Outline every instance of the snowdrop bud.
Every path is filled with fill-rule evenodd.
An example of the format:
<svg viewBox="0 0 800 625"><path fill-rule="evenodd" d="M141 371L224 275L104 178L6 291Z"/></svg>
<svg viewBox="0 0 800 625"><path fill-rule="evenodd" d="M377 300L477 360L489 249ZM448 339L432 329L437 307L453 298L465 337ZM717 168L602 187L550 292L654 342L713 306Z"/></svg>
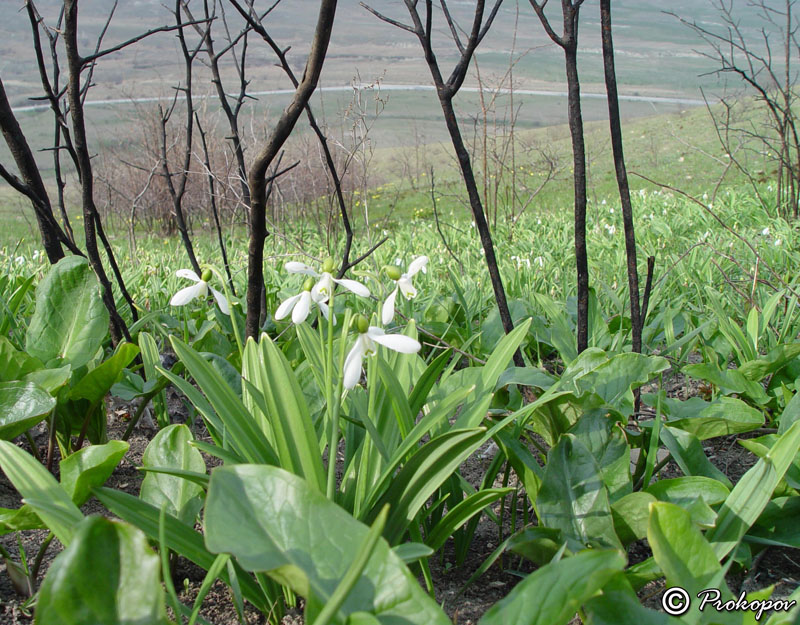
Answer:
<svg viewBox="0 0 800 625"><path fill-rule="evenodd" d="M356 317L355 323L359 333L363 334L367 332L369 328L369 321L364 315L360 314Z"/></svg>
<svg viewBox="0 0 800 625"><path fill-rule="evenodd" d="M402 275L401 271L397 267L393 266L385 266L384 269L386 274L391 280L396 281L400 279Z"/></svg>
<svg viewBox="0 0 800 625"><path fill-rule="evenodd" d="M314 285L314 279L310 277L309 277L304 281L303 286L303 291L311 291Z"/></svg>
<svg viewBox="0 0 800 625"><path fill-rule="evenodd" d="M333 258L329 256L330 257L326 258L322 266L322 271L325 273L331 273L335 266Z"/></svg>
<svg viewBox="0 0 800 625"><path fill-rule="evenodd" d="M202 282L207 282L211 279L212 275L212 273L210 269L206 269L202 272L201 277Z"/></svg>

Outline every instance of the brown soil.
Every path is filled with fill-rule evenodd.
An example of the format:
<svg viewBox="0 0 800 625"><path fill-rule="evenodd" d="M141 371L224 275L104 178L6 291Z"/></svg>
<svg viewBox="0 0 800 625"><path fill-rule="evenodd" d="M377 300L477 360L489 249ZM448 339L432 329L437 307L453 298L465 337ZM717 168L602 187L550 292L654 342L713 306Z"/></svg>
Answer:
<svg viewBox="0 0 800 625"><path fill-rule="evenodd" d="M484 515L479 524L465 561L458 566L452 540L429 561L436 599L458 625L476 624L485 611L508 593L533 566L529 562L508 554L500 559L474 583L464 588L467 581L496 549L501 539L496 525ZM728 580L731 591L750 590L776 584L775 596L787 596L800 584L800 556L795 550L772 547L758 560L753 571L731 573ZM130 439L130 450L106 485L138 496L142 476L136 468L154 431L146 427L136 428ZM708 458L735 482L754 464L755 458L736 442L736 436L706 441L705 446ZM0 563L0 625L31 624L32 619L23 599L14 591L4 565ZM228 589L218 581L205 599L201 615L214 625L236 625L238 621ZM173 581L183 603L190 604L196 596L205 574L204 570L179 557L175 563ZM462 475L475 486L479 484L491 460L495 448L488 444L461 466ZM669 396L684 398L697 394L697 387L678 374L664 378ZM21 543L30 562L48 533L42 531L22 532ZM4 475L0 474L0 507L12 508L20 506L19 497ZM127 425L121 410L109 410L109 438L120 438ZM659 609L663 582L650 584L639 595L647 606ZM186 410L178 395L172 389L168 400L173 421L185 422ZM651 554L645 541L638 541L629 548L629 561L641 561ZM62 548L55 539L47 552L36 584L40 584L49 564ZM0 537L0 542L16 559L19 554L17 536L11 534ZM302 605L287 614L282 621L286 625L302 624ZM96 500L92 499L83 508L84 514L109 514ZM264 623L264 616L249 608L246 615L247 624ZM660 472L660 477L674 477L682 474L672 462ZM503 525L503 540L512 532L508 503ZM42 428L33 437L43 453L46 445L46 434ZM524 513L524 500L521 496L517 504L518 528ZM204 432L202 422L195 422L196 436ZM511 474L508 486L516 486L515 476ZM498 515L501 507L497 502L493 509ZM207 458L209 466L217 463ZM19 444L27 449L27 441Z"/></svg>

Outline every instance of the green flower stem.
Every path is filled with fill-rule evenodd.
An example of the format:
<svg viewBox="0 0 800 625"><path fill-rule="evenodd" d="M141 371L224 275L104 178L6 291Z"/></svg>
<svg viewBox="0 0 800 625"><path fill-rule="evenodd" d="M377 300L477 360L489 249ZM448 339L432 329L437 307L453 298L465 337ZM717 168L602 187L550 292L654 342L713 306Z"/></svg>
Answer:
<svg viewBox="0 0 800 625"><path fill-rule="evenodd" d="M328 499L333 501L335 497L336 483L335 477L336 471L337 450L338 446L339 412L343 375L339 375L336 392L333 387L333 349L334 293L332 288L329 300L328 328L325 375L326 375L326 404L329 422L331 427L328 454L328 469L326 494Z"/></svg>
<svg viewBox="0 0 800 625"><path fill-rule="evenodd" d="M243 353L243 344L235 314L233 302L233 297L228 282L215 267L210 267L213 273L221 283L227 300L230 313L230 319L241 360Z"/></svg>

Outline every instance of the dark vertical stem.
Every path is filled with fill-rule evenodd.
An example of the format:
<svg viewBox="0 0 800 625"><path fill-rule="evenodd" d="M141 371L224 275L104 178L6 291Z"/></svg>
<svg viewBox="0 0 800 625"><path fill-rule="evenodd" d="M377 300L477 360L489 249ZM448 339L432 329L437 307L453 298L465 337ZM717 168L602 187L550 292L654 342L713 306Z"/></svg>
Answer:
<svg viewBox="0 0 800 625"><path fill-rule="evenodd" d="M212 211L213 216L218 237L218 241L229 286L232 294L236 297L236 292L234 286L223 236L216 203L215 184L215 179L210 164L209 153L205 133L200 122L199 116L196 116L196 122L198 131L203 149L204 161L209 187L209 192Z"/></svg>
<svg viewBox="0 0 800 625"><path fill-rule="evenodd" d="M623 149L622 133L615 68L611 15L611 0L600 0L603 60L608 104L611 141L623 217L631 313L633 351L638 353L642 352L642 331L643 327L640 311L639 285L636 244L632 206Z"/></svg>
<svg viewBox="0 0 800 625"><path fill-rule="evenodd" d="M264 244L267 236L266 221L267 184L266 174L270 165L291 133L299 117L305 108L315 89L319 79L330 39L337 4L337 0L322 0L314 36L303 76L288 107L284 110L268 140L258 155L249 172L249 184L251 195L250 220L250 235L248 253L248 275L246 331L248 337L257 338L262 312L262 291L264 287L263 270Z"/></svg>
<svg viewBox="0 0 800 625"><path fill-rule="evenodd" d="M481 201L479 191L474 176L468 152L464 143L457 121L451 98L443 95L439 89L441 105L450 137L458 160L461 172L467 191L471 209L485 255L486 263L503 327L506 333L510 333L514 328L496 257L492 239ZM515 365L519 367L525 366L520 350L516 350L514 357Z"/></svg>
<svg viewBox="0 0 800 625"><path fill-rule="evenodd" d="M24 182L29 197L33 206L46 254L51 263L55 263L64 256L59 235L52 212L51 205L32 152L13 113L7 98L2 81L0 81L0 129Z"/></svg>
<svg viewBox="0 0 800 625"><path fill-rule="evenodd" d="M64 37L69 73L69 77L67 93L74 135L73 139L79 168L87 257L102 287L102 297L111 317L110 324L112 338L116 343L123 337L130 341L128 328L116 309L112 288L104 269L97 246L96 219L99 221L93 195L93 176L86 137L84 113L81 98L80 78L83 62L78 50L77 37L77 19L78 15L77 0L65 0L65 24Z"/></svg>
<svg viewBox="0 0 800 625"><path fill-rule="evenodd" d="M566 69L568 88L568 114L573 153L574 211L574 238L577 274L577 349L579 354L588 347L589 272L586 236L586 207L587 203L585 149L577 63L577 11L574 22L574 39L565 49Z"/></svg>

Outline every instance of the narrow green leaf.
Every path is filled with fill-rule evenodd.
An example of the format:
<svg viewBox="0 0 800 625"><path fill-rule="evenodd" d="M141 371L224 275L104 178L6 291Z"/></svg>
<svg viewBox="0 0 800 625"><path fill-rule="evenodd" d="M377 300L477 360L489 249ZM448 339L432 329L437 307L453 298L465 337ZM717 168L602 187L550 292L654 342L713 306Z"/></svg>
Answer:
<svg viewBox="0 0 800 625"><path fill-rule="evenodd" d="M720 560L732 551L748 530L758 518L771 498L773 492L794 459L800 447L800 421L789 428L777 441L766 456L760 459L739 481L730 493L719 512L716 527L709 531L706 536Z"/></svg>
<svg viewBox="0 0 800 625"><path fill-rule="evenodd" d="M72 540L76 527L84 518L67 493L44 467L25 451L6 441L0 441L0 466L7 477L29 506L55 535L63 545L68 546Z"/></svg>
<svg viewBox="0 0 800 625"><path fill-rule="evenodd" d="M426 538L425 543L435 551L439 550L453 533L475 515L479 513L487 506L508 494L514 492L514 488L493 488L479 491L466 497L451 509L435 526L431 532Z"/></svg>

